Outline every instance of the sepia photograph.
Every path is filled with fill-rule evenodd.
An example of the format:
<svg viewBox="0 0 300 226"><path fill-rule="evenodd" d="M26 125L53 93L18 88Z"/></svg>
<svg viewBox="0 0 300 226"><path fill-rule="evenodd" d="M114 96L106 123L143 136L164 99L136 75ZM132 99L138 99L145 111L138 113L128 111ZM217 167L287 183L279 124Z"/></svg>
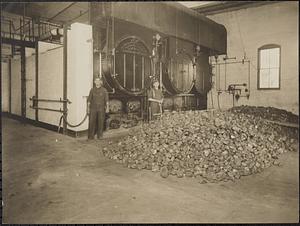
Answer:
<svg viewBox="0 0 300 226"><path fill-rule="evenodd" d="M299 1L74 1L1 1L1 132L2 224L150 224L183 223L188 224L299 223Z"/></svg>

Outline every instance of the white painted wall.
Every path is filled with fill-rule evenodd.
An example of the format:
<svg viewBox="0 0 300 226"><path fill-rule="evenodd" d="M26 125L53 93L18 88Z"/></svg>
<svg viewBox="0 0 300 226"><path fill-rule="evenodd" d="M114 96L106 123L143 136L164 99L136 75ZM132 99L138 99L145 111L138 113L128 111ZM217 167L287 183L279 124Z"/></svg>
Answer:
<svg viewBox="0 0 300 226"><path fill-rule="evenodd" d="M16 56L15 59L12 59L11 64L11 108L11 113L17 115L21 116L21 64L20 57Z"/></svg>
<svg viewBox="0 0 300 226"><path fill-rule="evenodd" d="M68 105L68 123L75 125L82 121L86 113L86 99L92 86L93 71L92 46L92 28L90 25L75 23L68 32L68 84L67 97L72 103ZM43 42L39 42L39 99L63 99L63 48L61 45L51 44ZM33 49L26 49L26 114L28 118L35 119L35 111L29 106L33 103L28 99L35 94L35 54ZM16 59L12 61L12 113L21 115L21 82L20 59ZM60 118L62 114L58 112L39 110L39 121L58 126ZM39 102L39 107L43 108L58 109L63 110L63 103ZM79 127L74 128L68 127L74 131L88 130L88 119L84 124Z"/></svg>
<svg viewBox="0 0 300 226"><path fill-rule="evenodd" d="M286 1L273 4L227 12L209 16L209 18L225 26L227 30L227 35L228 57L236 57L240 61L246 51L246 56L251 62L251 76L250 97L248 101L246 98L241 98L236 105L270 106L291 111L298 114L299 103L298 99L299 91L299 74L298 67L299 55L298 51L299 47L298 43L299 9L299 2ZM257 84L258 48L267 44L276 44L281 46L281 81L279 90L258 90ZM227 73L227 84L239 82L247 82L247 73L241 64L234 66L229 66ZM221 93L220 98L221 108L227 108L232 107L232 96L226 93ZM217 105L217 93L215 88L212 90L214 103L215 108ZM208 107L211 107L211 93L208 93ZM221 76L221 85L224 90L224 76ZM216 76L214 80L216 83Z"/></svg>
<svg viewBox="0 0 300 226"><path fill-rule="evenodd" d="M9 110L9 74L8 63L6 63L2 62L1 65L2 69L1 67L1 99L2 109L1 107L2 112L8 112Z"/></svg>
<svg viewBox="0 0 300 226"><path fill-rule="evenodd" d="M61 45L50 44L48 43L40 42L39 45L39 95L39 99L63 99L63 87L62 83L63 79L63 49ZM62 114L58 112L49 111L43 110L39 110L39 121L58 126L60 117ZM61 103L45 102L39 102L39 107L44 108L58 109L63 108Z"/></svg>
<svg viewBox="0 0 300 226"><path fill-rule="evenodd" d="M86 99L92 86L93 70L92 47L92 27L89 25L77 23L73 23L68 33L68 85L67 94L68 98L72 103L68 105L68 122L73 125L80 123L84 117L86 113ZM88 129L88 119L81 126L74 128L67 127L74 131L82 131Z"/></svg>
<svg viewBox="0 0 300 226"><path fill-rule="evenodd" d="M27 118L35 120L35 110L29 107L32 105L32 100L31 102L30 98L35 95L35 60L34 49L30 48L26 48L26 52L25 52L27 57L26 58L26 116Z"/></svg>

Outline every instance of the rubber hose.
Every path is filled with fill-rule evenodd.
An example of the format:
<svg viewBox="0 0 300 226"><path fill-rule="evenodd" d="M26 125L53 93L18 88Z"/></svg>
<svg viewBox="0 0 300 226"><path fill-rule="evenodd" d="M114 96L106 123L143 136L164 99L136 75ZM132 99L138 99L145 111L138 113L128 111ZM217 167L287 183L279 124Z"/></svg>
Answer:
<svg viewBox="0 0 300 226"><path fill-rule="evenodd" d="M64 120L69 127L74 128L79 126L83 124L87 118L88 116L87 112L84 118L79 124L75 125L73 125L69 123L68 122L63 114L60 118L58 130L59 133L61 127L62 119L64 119Z"/></svg>

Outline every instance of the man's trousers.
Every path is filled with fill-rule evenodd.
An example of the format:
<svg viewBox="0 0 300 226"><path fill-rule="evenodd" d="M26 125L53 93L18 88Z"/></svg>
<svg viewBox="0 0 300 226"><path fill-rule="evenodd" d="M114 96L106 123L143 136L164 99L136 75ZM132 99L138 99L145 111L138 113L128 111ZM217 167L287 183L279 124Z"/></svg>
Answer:
<svg viewBox="0 0 300 226"><path fill-rule="evenodd" d="M103 133L104 125L105 116L105 112L103 111L99 111L91 110L89 116L89 122L88 137L89 139L93 139L96 132L98 138L102 137ZM94 130L98 129L97 130L97 131Z"/></svg>

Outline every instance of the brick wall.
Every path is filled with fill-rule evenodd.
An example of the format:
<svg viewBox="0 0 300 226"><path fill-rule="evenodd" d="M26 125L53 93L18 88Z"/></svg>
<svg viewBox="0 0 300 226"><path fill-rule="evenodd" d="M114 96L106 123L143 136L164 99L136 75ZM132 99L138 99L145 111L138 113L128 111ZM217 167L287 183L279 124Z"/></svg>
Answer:
<svg viewBox="0 0 300 226"><path fill-rule="evenodd" d="M228 34L227 42L228 48L228 57L237 57L237 60L241 60L245 53L247 59L251 60L250 69L250 99L243 97L234 104L239 105L270 106L287 110L299 114L298 109L299 102L298 99L298 85L299 81L298 66L298 9L299 7L298 2L282 2L272 4L213 15L208 17L225 26ZM276 44L281 46L281 65L280 90L258 90L257 83L258 48L267 44ZM212 92L214 107L217 107L217 99L216 86L220 85L222 89L233 83L248 83L248 72L247 65L237 64L235 65L228 65L226 69L226 86L225 85L225 70L223 65L220 69L220 82L215 75L213 79L215 86ZM227 93L223 92L219 97L220 108L227 108L232 107L232 96ZM208 93L208 106L212 108L211 93Z"/></svg>

